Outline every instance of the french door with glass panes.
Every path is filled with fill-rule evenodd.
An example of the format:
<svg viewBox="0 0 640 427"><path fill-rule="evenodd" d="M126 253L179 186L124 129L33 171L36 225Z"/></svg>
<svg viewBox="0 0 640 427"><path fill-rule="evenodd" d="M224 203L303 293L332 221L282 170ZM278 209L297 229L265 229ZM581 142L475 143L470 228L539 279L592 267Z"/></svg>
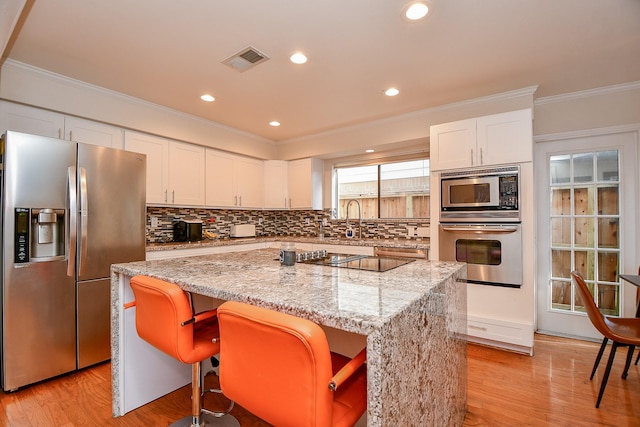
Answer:
<svg viewBox="0 0 640 427"><path fill-rule="evenodd" d="M570 279L570 271L577 270L584 277L601 312L606 315L621 316L630 311L622 305L634 299L627 296L630 292L618 277L619 273L637 271L635 256L634 218L636 193L635 186L636 143L634 133L620 133L541 143L536 146L536 170L538 231L537 258L537 307L538 331L556 334L594 338L602 338L588 320L583 305Z"/></svg>

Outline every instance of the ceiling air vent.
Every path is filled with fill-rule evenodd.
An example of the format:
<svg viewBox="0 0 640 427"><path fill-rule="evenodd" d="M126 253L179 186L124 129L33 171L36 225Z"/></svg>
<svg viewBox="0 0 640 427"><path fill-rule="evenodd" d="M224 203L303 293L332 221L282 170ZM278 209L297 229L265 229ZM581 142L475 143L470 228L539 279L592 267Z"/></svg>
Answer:
<svg viewBox="0 0 640 427"><path fill-rule="evenodd" d="M240 72L242 72L259 64L269 59L266 55L251 46L249 46L224 60L223 63Z"/></svg>

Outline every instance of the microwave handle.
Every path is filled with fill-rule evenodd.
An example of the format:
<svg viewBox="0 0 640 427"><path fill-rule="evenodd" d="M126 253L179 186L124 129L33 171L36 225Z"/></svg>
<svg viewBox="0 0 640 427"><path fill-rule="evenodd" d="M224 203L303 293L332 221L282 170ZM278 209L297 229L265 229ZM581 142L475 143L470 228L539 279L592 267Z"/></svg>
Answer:
<svg viewBox="0 0 640 427"><path fill-rule="evenodd" d="M478 227L470 226L441 226L443 231L452 232L469 232L481 234L491 234L502 233L506 234L515 232L519 229L517 226L507 227L488 227L482 226Z"/></svg>

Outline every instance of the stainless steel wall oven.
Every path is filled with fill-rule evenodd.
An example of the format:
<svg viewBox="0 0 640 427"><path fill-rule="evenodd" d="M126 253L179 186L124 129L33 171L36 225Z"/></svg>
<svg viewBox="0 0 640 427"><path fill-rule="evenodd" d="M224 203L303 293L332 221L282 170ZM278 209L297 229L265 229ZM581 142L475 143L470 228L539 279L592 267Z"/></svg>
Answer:
<svg viewBox="0 0 640 427"><path fill-rule="evenodd" d="M439 251L441 260L463 262L467 263L467 282L486 285L510 287L521 287L523 280L522 241L522 232L520 214L520 182L519 165L487 169L471 169L441 173L440 180L441 200L439 238Z"/></svg>

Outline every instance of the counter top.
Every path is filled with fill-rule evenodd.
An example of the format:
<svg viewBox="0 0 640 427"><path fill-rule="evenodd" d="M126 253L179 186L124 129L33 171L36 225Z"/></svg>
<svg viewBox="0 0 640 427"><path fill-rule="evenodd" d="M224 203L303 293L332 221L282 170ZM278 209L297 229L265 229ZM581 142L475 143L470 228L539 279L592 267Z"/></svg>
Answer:
<svg viewBox="0 0 640 427"><path fill-rule="evenodd" d="M207 239L196 242L179 242L153 243L147 244L146 249L148 252L181 249L188 249L237 245L256 243L285 242L337 245L357 246L376 247L374 246L419 249L429 250L430 246L429 239L358 239L336 238L322 238L307 236L263 236L259 237L239 238Z"/></svg>
<svg viewBox="0 0 640 427"><path fill-rule="evenodd" d="M463 264L418 260L383 273L298 263L289 267L281 266L278 260L278 250L272 249L161 260L145 261L112 265L112 271L130 276L147 275L178 284L185 290L223 300L233 300L247 302L290 313L329 326L366 335L375 327L385 322L424 296L430 294L437 296L445 294L443 282L460 269ZM428 308L432 314L443 314L444 304L435 298Z"/></svg>

